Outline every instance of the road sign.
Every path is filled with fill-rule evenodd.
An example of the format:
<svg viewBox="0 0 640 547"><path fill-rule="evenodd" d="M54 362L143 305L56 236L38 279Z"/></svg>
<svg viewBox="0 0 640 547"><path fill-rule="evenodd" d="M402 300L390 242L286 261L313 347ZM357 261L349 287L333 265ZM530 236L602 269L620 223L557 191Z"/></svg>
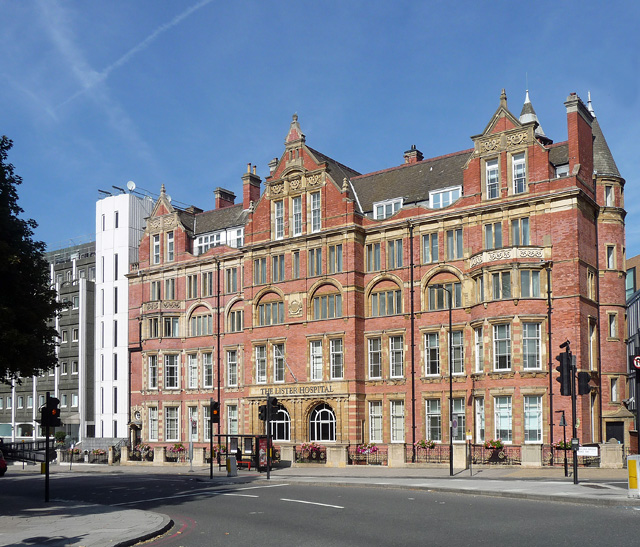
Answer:
<svg viewBox="0 0 640 547"><path fill-rule="evenodd" d="M633 360L633 364L636 369L640 369L640 356L635 356Z"/></svg>
<svg viewBox="0 0 640 547"><path fill-rule="evenodd" d="M577 451L577 455L579 456L596 457L598 456L598 447L594 447L580 446Z"/></svg>

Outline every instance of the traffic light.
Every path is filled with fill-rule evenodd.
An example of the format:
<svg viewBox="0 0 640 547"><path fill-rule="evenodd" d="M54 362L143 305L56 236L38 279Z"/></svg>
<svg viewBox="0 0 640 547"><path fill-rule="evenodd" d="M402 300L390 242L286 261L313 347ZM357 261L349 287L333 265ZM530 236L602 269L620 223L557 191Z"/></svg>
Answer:
<svg viewBox="0 0 640 547"><path fill-rule="evenodd" d="M46 402L45 406L41 408L41 426L57 427L62 425L60 418L60 410L59 406L60 402L59 399L55 398L49 397Z"/></svg>
<svg viewBox="0 0 640 547"><path fill-rule="evenodd" d="M220 403L217 401L212 400L210 401L211 409L211 422L214 423L220 423Z"/></svg>
<svg viewBox="0 0 640 547"><path fill-rule="evenodd" d="M556 379L560 384L560 392L562 396L571 396L571 354L562 351L555 359L561 364L555 368L561 375Z"/></svg>
<svg viewBox="0 0 640 547"><path fill-rule="evenodd" d="M259 419L262 421L266 421L267 419L267 406L265 405L260 405L259 408Z"/></svg>
<svg viewBox="0 0 640 547"><path fill-rule="evenodd" d="M268 413L271 419L275 418L278 412L278 402L277 398L269 396L268 399L268 407L269 405Z"/></svg>
<svg viewBox="0 0 640 547"><path fill-rule="evenodd" d="M588 372L579 372L577 376L578 376L578 395L582 395L587 394L591 391L591 387L589 383L591 379L591 374Z"/></svg>

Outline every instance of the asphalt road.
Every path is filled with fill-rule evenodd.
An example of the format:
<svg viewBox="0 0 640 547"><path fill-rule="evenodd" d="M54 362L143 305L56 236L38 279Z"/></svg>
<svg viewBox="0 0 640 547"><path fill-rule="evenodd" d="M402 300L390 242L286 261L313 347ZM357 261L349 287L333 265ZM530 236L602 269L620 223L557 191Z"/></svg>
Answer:
<svg viewBox="0 0 640 547"><path fill-rule="evenodd" d="M631 508L589 506L388 488L291 486L281 481L259 482L212 487L208 480L189 476L94 474L74 476L60 474L51 476L51 496L55 499L80 501L155 511L167 514L175 521L175 527L162 537L148 542L144 545L174 547L182 546L195 547L217 545L253 546L288 545L320 546L423 545L589 545L636 545L640 524L640 512ZM27 476L3 481L2 486L23 495L42 495L42 478Z"/></svg>

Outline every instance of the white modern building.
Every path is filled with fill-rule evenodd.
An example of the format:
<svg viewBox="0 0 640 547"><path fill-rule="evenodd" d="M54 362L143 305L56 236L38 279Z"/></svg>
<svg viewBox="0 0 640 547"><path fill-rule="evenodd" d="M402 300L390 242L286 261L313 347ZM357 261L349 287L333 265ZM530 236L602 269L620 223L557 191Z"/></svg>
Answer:
<svg viewBox="0 0 640 547"><path fill-rule="evenodd" d="M126 277L132 263L138 262L138 248L146 217L151 213L154 203L151 198L124 192L117 195L110 195L99 200L96 205L96 243L95 338L95 436L103 438L126 438L130 420L129 411L129 392L128 281Z"/></svg>

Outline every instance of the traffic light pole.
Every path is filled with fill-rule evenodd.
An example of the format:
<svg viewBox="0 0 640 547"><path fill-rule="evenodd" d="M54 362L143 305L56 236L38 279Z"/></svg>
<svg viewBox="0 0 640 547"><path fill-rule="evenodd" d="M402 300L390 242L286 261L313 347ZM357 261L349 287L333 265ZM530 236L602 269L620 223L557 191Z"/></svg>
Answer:
<svg viewBox="0 0 640 547"><path fill-rule="evenodd" d="M47 418L44 425L45 427L45 502L48 503L49 501L49 442L50 429L48 417ZM47 408L49 407L50 392L46 392L46 399L45 403ZM71 457L73 456L71 453Z"/></svg>
<svg viewBox="0 0 640 547"><path fill-rule="evenodd" d="M270 480L271 460L271 447L272 443L271 432L271 423L272 415L271 409L272 403L270 394L267 397L267 418L266 422L267 428L267 480Z"/></svg>
<svg viewBox="0 0 640 547"><path fill-rule="evenodd" d="M577 440L577 427L576 423L577 413L577 403L576 378L576 367L573 361L573 357L569 350L569 346L567 345L568 362L570 369L572 410L572 440L573 462L573 480L574 484L578 484L578 463L577 446L574 446L574 439Z"/></svg>

